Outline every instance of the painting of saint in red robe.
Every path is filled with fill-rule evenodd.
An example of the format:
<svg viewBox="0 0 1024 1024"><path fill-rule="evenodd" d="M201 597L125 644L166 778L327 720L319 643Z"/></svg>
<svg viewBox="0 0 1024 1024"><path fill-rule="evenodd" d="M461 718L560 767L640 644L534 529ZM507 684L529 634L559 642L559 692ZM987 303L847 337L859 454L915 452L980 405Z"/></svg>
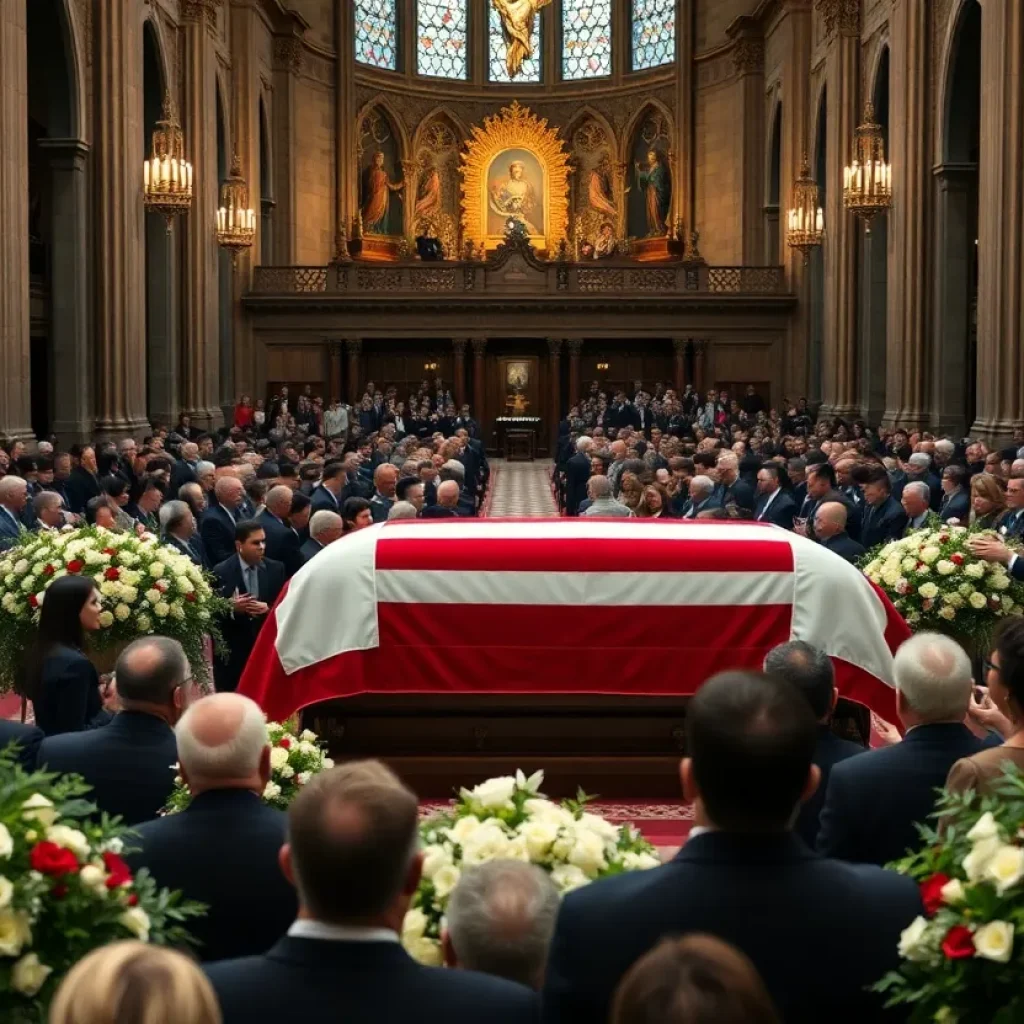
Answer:
<svg viewBox="0 0 1024 1024"><path fill-rule="evenodd" d="M372 154L370 166L364 171L362 181L361 215L363 231L368 234L401 234L401 212L400 203L391 201L393 193L399 193L404 187L404 182L393 182L386 167L385 154L379 150Z"/></svg>

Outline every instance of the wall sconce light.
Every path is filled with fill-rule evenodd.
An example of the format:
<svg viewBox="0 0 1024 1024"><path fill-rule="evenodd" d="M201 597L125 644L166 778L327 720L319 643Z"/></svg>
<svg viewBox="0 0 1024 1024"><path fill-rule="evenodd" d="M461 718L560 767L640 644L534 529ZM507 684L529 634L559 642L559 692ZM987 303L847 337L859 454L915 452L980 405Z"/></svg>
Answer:
<svg viewBox="0 0 1024 1024"><path fill-rule="evenodd" d="M597 363L596 366L597 371L608 371L610 364L608 363Z"/></svg>
<svg viewBox="0 0 1024 1024"><path fill-rule="evenodd" d="M438 362L428 362L424 364L424 370L432 372L436 371L438 368Z"/></svg>

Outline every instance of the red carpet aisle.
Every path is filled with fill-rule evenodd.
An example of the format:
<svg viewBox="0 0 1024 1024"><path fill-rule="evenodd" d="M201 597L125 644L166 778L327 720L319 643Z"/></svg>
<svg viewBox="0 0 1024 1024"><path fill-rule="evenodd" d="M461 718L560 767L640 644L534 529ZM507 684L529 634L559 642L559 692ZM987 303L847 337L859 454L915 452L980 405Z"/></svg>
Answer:
<svg viewBox="0 0 1024 1024"><path fill-rule="evenodd" d="M559 515L552 495L550 482L552 466L551 460L541 460L534 462L507 462L494 459L491 463L491 485L487 503L483 514L493 518L506 517L554 518Z"/></svg>

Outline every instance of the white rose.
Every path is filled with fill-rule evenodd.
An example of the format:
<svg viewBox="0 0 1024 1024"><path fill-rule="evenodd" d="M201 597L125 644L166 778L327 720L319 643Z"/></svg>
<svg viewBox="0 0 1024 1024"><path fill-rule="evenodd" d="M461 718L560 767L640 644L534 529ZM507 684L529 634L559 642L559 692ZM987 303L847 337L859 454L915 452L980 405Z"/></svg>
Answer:
<svg viewBox="0 0 1024 1024"><path fill-rule="evenodd" d="M24 575L29 570L29 561L23 558L15 563L13 570L16 575Z"/></svg>
<svg viewBox="0 0 1024 1024"><path fill-rule="evenodd" d="M1014 924L1004 921L996 920L979 927L973 936L976 956L1000 963L1008 963L1012 955L1014 938Z"/></svg>
<svg viewBox="0 0 1024 1024"><path fill-rule="evenodd" d="M542 821L565 827L572 827L574 820L572 814L557 804L545 799L533 798L525 802L524 809L532 820Z"/></svg>
<svg viewBox="0 0 1024 1024"><path fill-rule="evenodd" d="M930 955L929 928L929 923L924 917L918 916L901 934L898 946L899 955L904 959L919 962L927 961Z"/></svg>
<svg viewBox="0 0 1024 1024"><path fill-rule="evenodd" d="M308 756L312 756L319 753L319 747L313 743L305 741L299 741L298 748L299 752Z"/></svg>
<svg viewBox="0 0 1024 1024"><path fill-rule="evenodd" d="M1024 875L1024 849L1011 845L1003 845L994 854L985 868L985 877L996 883L997 892L1002 895L1009 889L1018 884Z"/></svg>
<svg viewBox="0 0 1024 1024"><path fill-rule="evenodd" d="M4 876L0 875L0 910L9 906L12 900L13 896L14 887L12 882Z"/></svg>
<svg viewBox="0 0 1024 1024"><path fill-rule="evenodd" d="M267 783L262 795L264 800L267 801L273 800L279 797L281 792L280 786L272 781Z"/></svg>
<svg viewBox="0 0 1024 1024"><path fill-rule="evenodd" d="M945 576L953 574L957 568L954 563L946 559L942 559L936 564L936 569L939 574Z"/></svg>
<svg viewBox="0 0 1024 1024"><path fill-rule="evenodd" d="M304 729L301 733L299 738L302 741L315 744L317 740L317 735L312 731L308 729Z"/></svg>
<svg viewBox="0 0 1024 1024"><path fill-rule="evenodd" d="M928 582L918 588L918 592L921 597L927 599L933 599L938 596L939 591L937 585L931 582Z"/></svg>
<svg viewBox="0 0 1024 1024"><path fill-rule="evenodd" d="M272 770L278 770L288 763L289 751L281 747L276 746L271 748L270 755L270 763Z"/></svg>
<svg viewBox="0 0 1024 1024"><path fill-rule="evenodd" d="M570 864L556 866L551 873L551 880L559 891L563 894L588 884L590 880L587 876L578 866Z"/></svg>
<svg viewBox="0 0 1024 1024"><path fill-rule="evenodd" d="M51 842L61 847L71 850L80 861L84 861L89 857L91 850L88 839L83 832L65 825L53 825L46 830L46 838Z"/></svg>
<svg viewBox="0 0 1024 1024"><path fill-rule="evenodd" d="M130 618L131 614L131 610L128 605L122 603L117 605L114 610L114 615L117 620L123 622Z"/></svg>
<svg viewBox="0 0 1024 1024"><path fill-rule="evenodd" d="M36 996L48 977L52 972L52 968L42 963L36 953L29 953L18 961L11 970L11 986L18 992L28 997Z"/></svg>
<svg viewBox="0 0 1024 1024"><path fill-rule="evenodd" d="M175 582L178 588L182 593L186 594L191 592L194 590L194 586L188 578L184 576L177 576Z"/></svg>
<svg viewBox="0 0 1024 1024"><path fill-rule="evenodd" d="M329 770L333 768L335 763L330 757L323 757L322 763L322 767L325 771Z"/></svg>
<svg viewBox="0 0 1024 1024"><path fill-rule="evenodd" d="M939 616L948 621L952 621L955 619L956 613L955 608L949 605L944 605L939 611Z"/></svg>
<svg viewBox="0 0 1024 1024"><path fill-rule="evenodd" d="M112 581L106 580L99 587L101 595L107 597L111 597L118 593L119 589L120 589L118 584Z"/></svg>
<svg viewBox="0 0 1024 1024"><path fill-rule="evenodd" d="M966 837L970 842L975 843L980 841L999 837L999 829L996 820L991 812L985 812L968 832Z"/></svg>
<svg viewBox="0 0 1024 1024"><path fill-rule="evenodd" d="M513 808L512 797L516 788L516 780L512 777L500 777L487 780L474 788L469 795L472 801L487 810L507 810Z"/></svg>
<svg viewBox="0 0 1024 1024"><path fill-rule="evenodd" d="M97 895L105 895L107 890L105 883L108 876L106 872L101 868L94 864L85 864L79 873L79 878L82 885L91 890Z"/></svg>
<svg viewBox="0 0 1024 1024"><path fill-rule="evenodd" d="M22 804L22 820L36 820L44 827L52 826L56 821L59 815L52 802L42 794L36 793Z"/></svg>
<svg viewBox="0 0 1024 1024"><path fill-rule="evenodd" d="M1002 844L998 838L993 837L980 840L975 843L972 850L963 860L962 867L969 881L976 882L983 878L989 863Z"/></svg>
<svg viewBox="0 0 1024 1024"><path fill-rule="evenodd" d="M104 610L99 614L99 625L103 628L109 628L114 622L114 616L110 611Z"/></svg>
<svg viewBox="0 0 1024 1024"><path fill-rule="evenodd" d="M136 625L141 632L146 632L150 630L152 625L152 621L148 615L142 614L136 618Z"/></svg>
<svg viewBox="0 0 1024 1024"><path fill-rule="evenodd" d="M1005 575L994 575L990 581L990 585L994 590L1002 592L1008 589L1010 585L1010 579Z"/></svg>
<svg viewBox="0 0 1024 1024"><path fill-rule="evenodd" d="M986 597L982 593L975 591L971 593L968 599L969 604L976 610L980 610L986 607L988 602Z"/></svg>
<svg viewBox="0 0 1024 1024"><path fill-rule="evenodd" d="M290 779L294 777L295 771L293 767L289 764L284 764L279 770L280 777L284 779Z"/></svg>
<svg viewBox="0 0 1024 1024"><path fill-rule="evenodd" d="M475 815L468 815L457 820L454 826L446 830L449 838L453 841L461 845L482 825L480 821Z"/></svg>
<svg viewBox="0 0 1024 1024"><path fill-rule="evenodd" d="M984 564L980 562L973 562L965 566L964 571L965 575L973 579L979 579L984 575L985 569Z"/></svg>
<svg viewBox="0 0 1024 1024"><path fill-rule="evenodd" d="M590 830L581 828L577 831L575 843L567 859L569 864L576 865L590 877L594 877L607 867L604 843L600 837Z"/></svg>
<svg viewBox="0 0 1024 1024"><path fill-rule="evenodd" d="M150 919L147 913L139 907L130 907L121 914L117 921L142 942L147 942L149 937Z"/></svg>
<svg viewBox="0 0 1024 1024"><path fill-rule="evenodd" d="M401 937L404 943L413 940L423 938L428 924L428 919L422 910L418 908L411 908L406 914L403 921Z"/></svg>
<svg viewBox="0 0 1024 1024"><path fill-rule="evenodd" d="M953 905L961 903L965 900L966 896L964 887L960 880L953 878L941 888L940 893L943 900L946 904Z"/></svg>
<svg viewBox="0 0 1024 1024"><path fill-rule="evenodd" d="M612 824L600 816L585 812L581 817L578 824L594 833L606 843L617 844L620 837L619 827Z"/></svg>
<svg viewBox="0 0 1024 1024"><path fill-rule="evenodd" d="M492 860L507 858L509 850L509 838L498 822L486 821L461 843L462 849L462 860L467 865L480 864Z"/></svg>
<svg viewBox="0 0 1024 1024"><path fill-rule="evenodd" d="M917 563L915 559L911 557L903 558L901 565L901 568L904 573L908 573L914 571Z"/></svg>
<svg viewBox="0 0 1024 1024"><path fill-rule="evenodd" d="M171 604L170 610L171 617L180 621L186 619L184 607L180 602L176 601Z"/></svg>
<svg viewBox="0 0 1024 1024"><path fill-rule="evenodd" d="M556 822L540 820L528 820L519 825L519 832L526 843L527 850L532 861L539 862L547 858L550 854L552 845L558 836L560 827Z"/></svg>
<svg viewBox="0 0 1024 1024"><path fill-rule="evenodd" d="M13 839L7 827L0 822L0 859L9 859L13 852Z"/></svg>
<svg viewBox="0 0 1024 1024"><path fill-rule="evenodd" d="M415 940L403 941L403 946L411 957L422 965L430 967L440 967L444 964L441 944L436 940L424 937Z"/></svg>
<svg viewBox="0 0 1024 1024"><path fill-rule="evenodd" d="M900 578L899 568L894 569L887 569L882 572L881 576L884 583L888 586L895 587Z"/></svg>
<svg viewBox="0 0 1024 1024"><path fill-rule="evenodd" d="M442 845L434 844L425 848L423 852L423 863L422 872L423 876L431 881L440 869L453 863L451 851Z"/></svg>
<svg viewBox="0 0 1024 1024"><path fill-rule="evenodd" d="M301 772L297 775L297 783L301 786L306 785L311 777L311 772L305 771Z"/></svg>
<svg viewBox="0 0 1024 1024"><path fill-rule="evenodd" d="M434 888L438 898L443 900L449 896L457 884L461 876L461 871L455 866L450 864L440 868L435 875L433 879Z"/></svg>
<svg viewBox="0 0 1024 1024"><path fill-rule="evenodd" d="M19 955L23 946L31 941L31 934L29 916L24 910L13 910L9 909L0 910L0 956L15 957Z"/></svg>
<svg viewBox="0 0 1024 1024"><path fill-rule="evenodd" d="M162 596L159 590L153 588L146 591L144 596L151 605L155 605L162 600Z"/></svg>
<svg viewBox="0 0 1024 1024"><path fill-rule="evenodd" d="M623 868L628 871L648 870L660 866L661 862L658 857L650 853L645 853L627 852L623 857L622 862Z"/></svg>
<svg viewBox="0 0 1024 1024"><path fill-rule="evenodd" d="M158 561L154 561L149 567L148 572L153 579L158 579L164 575L165 568L164 564Z"/></svg>
<svg viewBox="0 0 1024 1024"><path fill-rule="evenodd" d="M169 613L170 609L169 605L163 601L159 601L154 606L154 614L159 618L166 618Z"/></svg>
<svg viewBox="0 0 1024 1024"><path fill-rule="evenodd" d="M927 564L932 564L938 560L941 553L939 548L934 546L925 546L920 552L920 559Z"/></svg>

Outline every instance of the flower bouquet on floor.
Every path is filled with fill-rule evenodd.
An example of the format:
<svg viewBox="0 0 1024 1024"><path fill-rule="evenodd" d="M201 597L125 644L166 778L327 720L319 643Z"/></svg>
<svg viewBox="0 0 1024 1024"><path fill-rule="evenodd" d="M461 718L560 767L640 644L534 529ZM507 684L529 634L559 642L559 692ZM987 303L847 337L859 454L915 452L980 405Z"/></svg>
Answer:
<svg viewBox="0 0 1024 1024"><path fill-rule="evenodd" d="M131 845L130 831L104 816L98 822L85 820L96 808L85 798L90 788L77 776L58 777L51 773L22 771L11 751L0 751L0 1006L5 1024L43 1024L47 1007L65 973L91 950L110 942L132 938L163 944L180 945L188 940L185 922L205 911L201 904L181 901L179 894L160 889L144 869L134 877L120 854Z"/></svg>
<svg viewBox="0 0 1024 1024"><path fill-rule="evenodd" d="M333 767L334 763L326 754L324 746L312 730L304 730L297 735L292 730L291 723L267 722L267 729L271 746L270 753L271 777L262 793L264 802L280 810L287 810L293 799L312 776ZM172 814L183 810L190 804L192 796L181 776L176 774L172 791L162 814Z"/></svg>
<svg viewBox="0 0 1024 1024"><path fill-rule="evenodd" d="M49 584L71 574L95 579L103 605L98 632L90 637L90 646L99 651L116 650L145 635L163 635L180 641L198 681L206 683L208 671L203 644L207 636L220 643L217 615L230 609L230 605L216 594L209 576L175 548L161 545L152 535L120 534L95 526L23 534L13 546L0 553L0 691L13 687L25 650L30 646Z"/></svg>
<svg viewBox="0 0 1024 1024"><path fill-rule="evenodd" d="M652 845L629 825L617 826L586 810L589 799L582 792L575 801L551 802L540 793L543 772L527 777L519 770L514 777L493 778L470 790L462 789L451 810L431 815L421 823L420 834L424 850L423 878L403 925L402 944L415 959L430 966L442 964L441 931L448 900L464 868L497 859L514 859L535 864L547 870L562 895L597 879L625 872L652 868L661 864Z"/></svg>
<svg viewBox="0 0 1024 1024"><path fill-rule="evenodd" d="M925 848L895 865L897 870L919 881L926 916L918 917L903 933L898 947L903 964L875 987L889 996L888 1005L906 1005L910 1010L909 1021L951 1024L1010 1024L1024 1020L1024 986L1020 985L1024 964L1024 776L1010 763L991 794L982 797L973 791L942 796L935 815L941 821L937 828L920 827Z"/></svg>
<svg viewBox="0 0 1024 1024"><path fill-rule="evenodd" d="M1013 579L1004 565L985 562L971 553L968 542L971 537L984 535L959 526L945 525L933 530L924 529L880 547L866 556L862 566L865 575L884 591L912 629L940 632L958 639L968 650L979 651L986 645L999 619L1011 615L1019 615L1024 609L1024 586Z"/></svg>

